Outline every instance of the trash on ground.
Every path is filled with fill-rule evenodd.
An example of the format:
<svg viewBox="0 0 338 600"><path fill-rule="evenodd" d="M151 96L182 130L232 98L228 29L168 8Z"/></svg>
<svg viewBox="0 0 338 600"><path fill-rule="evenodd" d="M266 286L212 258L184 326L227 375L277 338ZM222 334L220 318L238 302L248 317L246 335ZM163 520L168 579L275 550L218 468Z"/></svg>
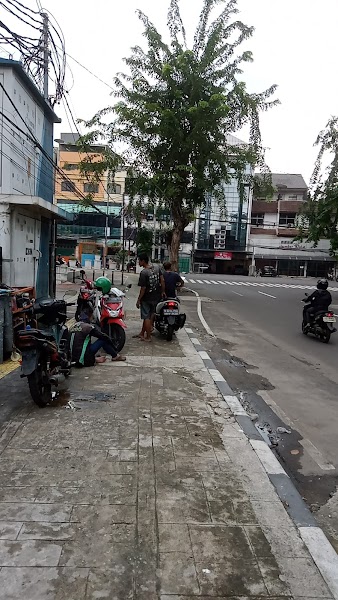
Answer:
<svg viewBox="0 0 338 600"><path fill-rule="evenodd" d="M70 409L74 411L76 410L80 410L82 408L76 405L70 400L66 405L65 405L67 409Z"/></svg>
<svg viewBox="0 0 338 600"><path fill-rule="evenodd" d="M286 434L291 434L291 430L289 430L283 427L277 427L277 433L281 434L288 433Z"/></svg>
<svg viewBox="0 0 338 600"><path fill-rule="evenodd" d="M290 451L290 454L294 455L298 455L300 452L299 450L295 449L294 449Z"/></svg>
<svg viewBox="0 0 338 600"><path fill-rule="evenodd" d="M253 422L257 420L258 420L259 416L257 413L256 413L249 414L250 417Z"/></svg>
<svg viewBox="0 0 338 600"><path fill-rule="evenodd" d="M206 574L210 574L212 572L208 569L202 569L202 572Z"/></svg>

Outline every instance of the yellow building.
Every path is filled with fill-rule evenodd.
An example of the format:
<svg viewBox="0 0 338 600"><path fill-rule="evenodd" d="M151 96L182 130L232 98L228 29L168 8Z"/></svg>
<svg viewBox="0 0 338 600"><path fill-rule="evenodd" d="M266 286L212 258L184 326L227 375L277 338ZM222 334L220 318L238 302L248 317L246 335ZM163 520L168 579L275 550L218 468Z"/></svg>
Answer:
<svg viewBox="0 0 338 600"><path fill-rule="evenodd" d="M115 173L114 179L110 180L108 173L100 176L100 182L93 182L80 172L80 162L88 158L88 154L92 154L93 161L100 161L99 154L104 151L104 146L94 146L91 152L86 153L80 152L76 143L79 138L78 134L62 133L60 139L56 140L59 145L56 151L56 160L63 173L56 171L54 202L61 208L74 214L74 220L72 224L58 225L58 236L57 253L65 257L74 256L84 265L86 259L93 262L95 253L102 257L107 253L111 255L121 241L121 214L125 189L126 172L122 170ZM84 206L83 201L89 193L95 206ZM104 245L107 239L107 247Z"/></svg>

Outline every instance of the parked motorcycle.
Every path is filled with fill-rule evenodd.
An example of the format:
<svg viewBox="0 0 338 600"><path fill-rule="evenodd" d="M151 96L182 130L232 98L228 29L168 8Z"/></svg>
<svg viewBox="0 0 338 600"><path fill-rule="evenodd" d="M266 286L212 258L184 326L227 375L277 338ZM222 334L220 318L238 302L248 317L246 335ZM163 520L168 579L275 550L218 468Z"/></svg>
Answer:
<svg viewBox="0 0 338 600"><path fill-rule="evenodd" d="M126 335L125 331L127 327L125 323L125 319L124 300L127 290L131 288L131 283L122 291L117 288L112 288L109 280L104 277L100 277L95 282L96 289L102 292L102 297L96 296L94 314L96 322L103 332L107 334L111 339L115 349L119 354L124 347L126 339Z"/></svg>
<svg viewBox="0 0 338 600"><path fill-rule="evenodd" d="M67 319L67 306L75 306L75 303L67 303L63 300L49 299L34 303L33 314L37 317L38 326L27 325L26 329L18 332L16 338L16 346L22 354L22 360L21 377L27 377L30 393L34 402L40 407L44 407L52 400L52 386L58 387L69 376L71 368L71 356L68 330L65 324Z"/></svg>
<svg viewBox="0 0 338 600"><path fill-rule="evenodd" d="M92 281L86 278L85 270L80 271L82 282L78 296L77 301L77 307L76 311L75 316L76 321L78 321L81 313L88 307L92 310L94 310L95 302L95 290Z"/></svg>
<svg viewBox="0 0 338 600"><path fill-rule="evenodd" d="M307 307L304 307L303 313L302 330L303 334L307 335L310 333L314 335L325 343L328 343L330 340L331 334L337 331L333 324L336 323L336 318L332 311L319 311L314 314L311 320L309 325L307 325L307 321L305 319L304 313ZM304 298L303 302L307 300Z"/></svg>
<svg viewBox="0 0 338 600"><path fill-rule="evenodd" d="M156 328L161 334L166 336L167 341L171 341L173 337L174 332L185 326L186 316L180 309L180 303L178 299L166 299L158 304L156 310L155 321L154 323Z"/></svg>

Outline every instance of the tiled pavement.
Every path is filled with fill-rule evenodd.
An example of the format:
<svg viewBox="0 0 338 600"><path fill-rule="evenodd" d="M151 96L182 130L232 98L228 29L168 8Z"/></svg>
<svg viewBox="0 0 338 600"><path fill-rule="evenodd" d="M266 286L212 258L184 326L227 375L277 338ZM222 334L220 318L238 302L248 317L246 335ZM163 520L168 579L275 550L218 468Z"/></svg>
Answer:
<svg viewBox="0 0 338 600"><path fill-rule="evenodd" d="M0 597L9 600L130 600L206 600L232 598L332 598L331 594L277 496L260 462L237 424L225 408L213 382L184 331L170 344L156 337L152 346L130 338L139 325L130 313L129 341L126 348L127 364L107 364L74 372L69 381L69 390L52 406L40 411L29 403L3 428L0 443ZM5 378L1 381L0 395L7 392ZM66 407L71 398L73 409Z"/></svg>

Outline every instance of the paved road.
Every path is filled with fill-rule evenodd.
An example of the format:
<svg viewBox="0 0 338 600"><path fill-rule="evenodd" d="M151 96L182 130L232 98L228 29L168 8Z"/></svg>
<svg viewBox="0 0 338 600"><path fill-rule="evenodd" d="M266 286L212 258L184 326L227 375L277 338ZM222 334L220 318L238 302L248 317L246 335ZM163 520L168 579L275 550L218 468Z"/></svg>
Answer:
<svg viewBox="0 0 338 600"><path fill-rule="evenodd" d="M337 393L338 375L338 333L332 336L330 344L325 344L310 336L306 337L301 333L302 297L315 287L316 280L279 278L273 279L212 275L206 274L202 276L187 276L187 287L196 292L203 298L202 307L204 317L216 336L216 340L204 334L196 313L192 308L194 300L188 294L183 301L191 323L198 328L204 345L223 374L251 411L259 415L259 421L274 433L278 426L291 426L292 434L279 436L277 452L289 471L294 477L303 495L314 510L320 509L318 515L330 535L335 536L335 545L338 550L338 499L335 493L338 482L338 397ZM334 281L331 286L334 313L338 314L338 286Z"/></svg>

